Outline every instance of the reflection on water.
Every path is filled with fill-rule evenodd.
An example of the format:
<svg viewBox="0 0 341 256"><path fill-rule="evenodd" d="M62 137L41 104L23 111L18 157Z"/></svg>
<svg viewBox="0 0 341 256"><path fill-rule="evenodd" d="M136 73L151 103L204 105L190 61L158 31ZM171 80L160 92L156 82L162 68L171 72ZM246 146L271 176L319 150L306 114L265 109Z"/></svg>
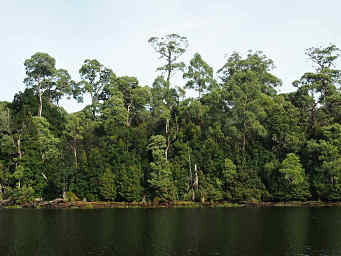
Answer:
<svg viewBox="0 0 341 256"><path fill-rule="evenodd" d="M106 209L84 210L0 210L0 255L50 256L101 255L135 255L148 256L175 255L250 255L254 256L275 255L325 255L330 256L341 255L341 208L251 208L207 209Z"/></svg>

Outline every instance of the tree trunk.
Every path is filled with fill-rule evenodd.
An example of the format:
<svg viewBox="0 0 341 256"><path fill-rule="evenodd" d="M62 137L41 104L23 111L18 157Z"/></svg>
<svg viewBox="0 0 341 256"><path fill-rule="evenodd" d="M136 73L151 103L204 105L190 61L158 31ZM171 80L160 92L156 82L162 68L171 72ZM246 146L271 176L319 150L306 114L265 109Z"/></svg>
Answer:
<svg viewBox="0 0 341 256"><path fill-rule="evenodd" d="M198 191L199 184L198 173L197 166L195 163L195 169L194 173L195 171L194 176L193 189L196 191Z"/></svg>
<svg viewBox="0 0 341 256"><path fill-rule="evenodd" d="M72 147L74 158L75 167L77 170L78 166L77 153L77 149L75 143L74 144L73 142Z"/></svg>
<svg viewBox="0 0 341 256"><path fill-rule="evenodd" d="M47 183L48 181L48 179L46 175L42 172L43 173L41 173L43 177L46 181Z"/></svg>
<svg viewBox="0 0 341 256"><path fill-rule="evenodd" d="M127 108L128 115L127 120L127 125L126 123L127 127L130 127L130 113L132 104L130 103Z"/></svg>
<svg viewBox="0 0 341 256"><path fill-rule="evenodd" d="M199 100L201 103L201 96L202 86L200 82L198 84Z"/></svg>
<svg viewBox="0 0 341 256"><path fill-rule="evenodd" d="M10 130L10 111L8 107L7 108L7 125L8 133Z"/></svg>
<svg viewBox="0 0 341 256"><path fill-rule="evenodd" d="M93 116L93 120L97 119L96 118L96 111L97 105L96 107L97 103L97 97L95 95L91 94L91 111Z"/></svg>
<svg viewBox="0 0 341 256"><path fill-rule="evenodd" d="M17 150L18 158L17 165L19 161L20 162L22 158L21 143L21 137L20 134L17 140ZM21 181L19 178L18 184L19 190L21 187Z"/></svg>
<svg viewBox="0 0 341 256"><path fill-rule="evenodd" d="M170 49L168 49L168 58L167 69L168 67L167 73L168 71L167 76L167 86L169 90L170 84L170 78L172 69L171 67L172 61L171 59L172 53Z"/></svg>
<svg viewBox="0 0 341 256"><path fill-rule="evenodd" d="M315 118L316 112L317 103L314 102L312 106L311 113L311 118L310 129L312 130L314 126L315 122Z"/></svg>
<svg viewBox="0 0 341 256"><path fill-rule="evenodd" d="M166 131L167 146L165 151L165 155L167 161L168 159L168 152L170 145L170 140L168 132L169 130L169 119L167 119L166 122L165 133Z"/></svg>
<svg viewBox="0 0 341 256"><path fill-rule="evenodd" d="M246 145L247 141L246 143L247 127L246 120L244 119L243 125L243 129L242 134L243 132L242 138L243 136L242 140L243 138L242 147L242 153L243 167L245 167L246 161Z"/></svg>
<svg viewBox="0 0 341 256"><path fill-rule="evenodd" d="M165 152L165 156L167 161L168 159L168 153L170 146L170 139L168 135L167 137L167 146Z"/></svg>
<svg viewBox="0 0 341 256"><path fill-rule="evenodd" d="M40 84L38 87L38 95L39 101L38 112L38 116L41 117L42 113L42 97L40 88Z"/></svg>
<svg viewBox="0 0 341 256"><path fill-rule="evenodd" d="M21 137L20 134L17 140L17 149L18 159L21 160L22 158L21 143Z"/></svg>
<svg viewBox="0 0 341 256"><path fill-rule="evenodd" d="M193 183L193 178L191 166L191 156L190 158L189 146L188 148L188 155L189 169L189 178L191 186Z"/></svg>

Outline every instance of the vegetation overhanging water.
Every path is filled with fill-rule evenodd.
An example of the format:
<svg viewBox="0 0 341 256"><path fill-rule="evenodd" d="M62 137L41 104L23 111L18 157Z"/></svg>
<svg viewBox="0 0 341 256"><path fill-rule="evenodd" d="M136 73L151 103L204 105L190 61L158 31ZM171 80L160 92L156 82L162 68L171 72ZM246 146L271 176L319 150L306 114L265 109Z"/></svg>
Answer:
<svg viewBox="0 0 341 256"><path fill-rule="evenodd" d="M67 70L56 67L56 60L46 53L37 52L24 62L26 73L25 90L16 94L12 102L0 102L0 204L20 205L61 198L67 201L100 201L137 202L141 204L163 205L178 201L191 201L203 205L209 202L251 203L319 200L337 203L341 198L341 95L340 91L341 71L335 66L341 51L334 45L310 48L305 52L315 67L293 82L296 90L289 93L277 93L282 81L272 73L274 62L260 51L250 51L245 57L236 52L228 56L225 64L215 73L197 52L187 65L180 60L188 47L188 38L175 34L170 34L163 37L152 37L148 41L163 63L157 70L159 74L151 86L141 86L136 77L118 75L95 59L86 59L79 71L81 79L77 81L73 80ZM80 112L68 114L58 103L64 96L82 101L84 97L90 97L91 103ZM175 73L182 74L184 87L172 79ZM193 90L189 97L185 96L186 90Z"/></svg>

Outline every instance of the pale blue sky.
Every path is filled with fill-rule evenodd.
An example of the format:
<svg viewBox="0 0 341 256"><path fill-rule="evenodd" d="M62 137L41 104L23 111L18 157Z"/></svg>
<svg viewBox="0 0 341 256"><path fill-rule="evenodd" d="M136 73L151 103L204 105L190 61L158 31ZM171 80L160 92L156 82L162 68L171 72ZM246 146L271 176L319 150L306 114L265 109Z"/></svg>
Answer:
<svg viewBox="0 0 341 256"><path fill-rule="evenodd" d="M156 75L155 69L159 64L157 56L147 42L150 36L160 36L171 33L177 33L187 37L190 43L189 48L183 59L186 63L197 51L216 70L224 64L226 54L236 51L246 53L248 49L261 50L274 61L277 69L273 72L283 80L282 92L291 90L290 85L293 80L299 78L302 73L311 70L311 65L304 54L305 49L314 46L323 46L333 43L341 48L341 1L335 0L270 0L228 0L174 0L170 1L156 0L133 1L85 0L60 0L56 1L36 0L1 0L0 9L0 38L1 42L0 53L1 58L0 67L0 100L11 101L16 92L24 89L23 80L25 76L23 61L38 51L47 52L56 59L58 68L66 68L72 75L78 81L78 71L85 58L95 58L112 69L118 75L136 76L141 84L150 85ZM68 111L75 111L83 106L67 100L63 105Z"/></svg>

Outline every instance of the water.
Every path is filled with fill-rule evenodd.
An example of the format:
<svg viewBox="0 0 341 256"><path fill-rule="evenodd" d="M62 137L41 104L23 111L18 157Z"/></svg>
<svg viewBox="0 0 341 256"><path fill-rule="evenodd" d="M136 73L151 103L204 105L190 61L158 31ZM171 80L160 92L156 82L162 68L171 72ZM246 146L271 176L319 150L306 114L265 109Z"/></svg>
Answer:
<svg viewBox="0 0 341 256"><path fill-rule="evenodd" d="M322 255L326 256L341 255L341 208L253 208L201 209L103 209L81 210L36 210L32 209L0 210L0 255L50 256L106 255L151 256L174 255L244 255L259 256L269 255L273 256L286 255Z"/></svg>

